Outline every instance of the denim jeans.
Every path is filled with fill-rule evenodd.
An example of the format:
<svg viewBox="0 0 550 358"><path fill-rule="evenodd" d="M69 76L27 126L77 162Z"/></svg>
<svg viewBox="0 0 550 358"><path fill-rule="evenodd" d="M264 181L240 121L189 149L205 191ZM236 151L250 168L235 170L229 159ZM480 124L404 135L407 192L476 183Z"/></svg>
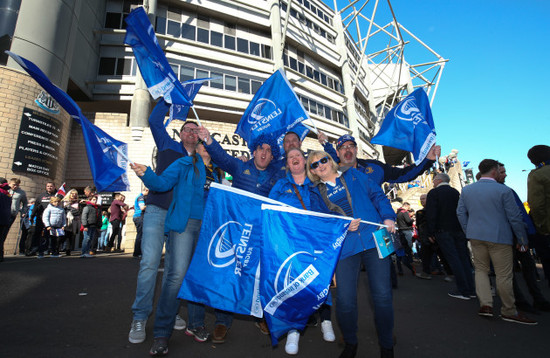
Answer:
<svg viewBox="0 0 550 358"><path fill-rule="evenodd" d="M107 230L100 230L100 235L99 239L98 246L99 249L103 249L106 245Z"/></svg>
<svg viewBox="0 0 550 358"><path fill-rule="evenodd" d="M134 246L134 251L133 256L140 256L142 255L141 248L141 244L143 233L143 216L141 215L137 217L133 217L133 219L136 229L136 236Z"/></svg>
<svg viewBox="0 0 550 358"><path fill-rule="evenodd" d="M390 256L380 260L376 249L370 249L339 261L336 269L337 297L335 308L339 326L342 332L346 344L358 344L357 332L358 326L357 289L361 263L365 266L374 310L375 325L377 329L379 345L387 349L393 349L393 334L394 318L392 289L390 275Z"/></svg>
<svg viewBox="0 0 550 358"><path fill-rule="evenodd" d="M142 256L140 263L140 267L137 278L136 296L132 308L134 320L146 320L152 312L156 281L157 274L166 237L164 233L164 224L167 210L154 205L149 205L143 219Z"/></svg>
<svg viewBox="0 0 550 358"><path fill-rule="evenodd" d="M201 224L201 220L193 219L189 219L186 227L184 233L170 232L166 244L166 250L164 262L164 270L161 293L158 301L153 334L155 338L162 337L168 338L171 336L177 313L180 305L180 300L176 297L179 291L184 277L191 260L193 254L194 248L199 236Z"/></svg>
<svg viewBox="0 0 550 358"><path fill-rule="evenodd" d="M91 243L96 233L96 227L89 227L87 231L83 231L83 236L84 236L81 253L84 254L89 253L91 245Z"/></svg>
<svg viewBox="0 0 550 358"><path fill-rule="evenodd" d="M470 258L470 254L467 245L467 241L463 232L461 231L444 231L436 233L435 238L440 248L454 275L458 292L466 297L475 293L475 285L472 272L472 266Z"/></svg>
<svg viewBox="0 0 550 358"><path fill-rule="evenodd" d="M187 305L188 313L188 326L191 330L205 325L204 321L205 313L205 305L189 301L188 301ZM233 319L233 313L221 310L216 309L214 310L215 320L215 325L221 324L222 325L229 329L231 327Z"/></svg>

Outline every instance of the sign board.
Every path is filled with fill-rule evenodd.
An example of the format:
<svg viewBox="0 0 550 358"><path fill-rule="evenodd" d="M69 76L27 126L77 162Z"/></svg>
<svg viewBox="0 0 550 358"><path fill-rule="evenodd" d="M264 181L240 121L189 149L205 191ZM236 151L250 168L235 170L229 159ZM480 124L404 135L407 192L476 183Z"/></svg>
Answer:
<svg viewBox="0 0 550 358"><path fill-rule="evenodd" d="M12 167L12 171L40 175L52 178L55 177L60 154L60 150L61 132L64 124L59 120L36 111L25 107L23 111L18 139L16 145Z"/></svg>

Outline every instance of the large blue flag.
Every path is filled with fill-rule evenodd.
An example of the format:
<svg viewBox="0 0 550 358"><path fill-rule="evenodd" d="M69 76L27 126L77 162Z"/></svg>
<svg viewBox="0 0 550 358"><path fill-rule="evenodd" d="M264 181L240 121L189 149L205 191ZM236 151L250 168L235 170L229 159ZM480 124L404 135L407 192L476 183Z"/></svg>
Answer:
<svg viewBox="0 0 550 358"><path fill-rule="evenodd" d="M379 131L371 140L371 144L379 144L412 152L414 160L417 165L424 160L430 149L436 140L436 133L428 98L425 92L422 88L418 88L395 106L386 116Z"/></svg>
<svg viewBox="0 0 550 358"><path fill-rule="evenodd" d="M262 209L262 230L260 292L261 301L270 331L273 345L275 345L280 337L292 329L303 330L310 316L328 299L329 287L339 258L342 245L350 222L349 218L340 217L298 209L263 204Z"/></svg>
<svg viewBox="0 0 550 358"><path fill-rule="evenodd" d="M262 317L262 309L259 296L261 224L261 203L267 203L285 205L273 200L241 190L217 184L212 183L205 207L205 217L202 222L201 231L195 252L177 297L184 299L205 304L211 307L240 314Z"/></svg>
<svg viewBox="0 0 550 358"><path fill-rule="evenodd" d="M124 43L130 45L132 48L142 76L152 97L156 99L162 96L167 103L188 106L193 105L192 101L188 96L181 83L178 79L167 60L165 55L159 45L152 25L143 7L138 7L131 12L125 19L127 25Z"/></svg>
<svg viewBox="0 0 550 358"><path fill-rule="evenodd" d="M293 90L284 74L283 69L279 69L265 81L255 95L242 116L235 132L247 141L249 147L252 151L256 148L252 148L256 139L261 135L270 135L277 140L304 120L308 118L307 113ZM299 129L303 131L304 126Z"/></svg>
<svg viewBox="0 0 550 358"><path fill-rule="evenodd" d="M89 121L83 114L79 107L69 95L52 83L46 75L32 62L20 56L8 51L5 52L10 56L58 102L68 113L74 119L81 125L89 163L95 185L98 191L129 191L129 185L126 170L128 164L126 159L128 150L126 143L117 140L113 138Z"/></svg>

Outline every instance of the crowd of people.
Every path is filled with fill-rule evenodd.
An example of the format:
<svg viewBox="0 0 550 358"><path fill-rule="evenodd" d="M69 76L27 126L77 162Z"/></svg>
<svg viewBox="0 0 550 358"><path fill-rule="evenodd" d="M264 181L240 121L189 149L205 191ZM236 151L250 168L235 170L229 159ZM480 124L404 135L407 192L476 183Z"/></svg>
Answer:
<svg viewBox="0 0 550 358"><path fill-rule="evenodd" d="M443 274L456 287L447 294L461 300L479 299L479 316L493 317L493 289L502 301L500 317L506 321L530 325L538 324L522 312L532 310L550 311L550 305L538 287L536 266L531 252L536 252L542 263L546 279L550 281L550 175L547 164L550 160L550 146L534 146L527 155L536 167L529 177L529 215L513 190L504 184L506 176L504 164L488 158L479 163L479 181L463 188L462 195L449 185L450 177L441 170L433 170L433 188L419 199L424 207L415 213L406 202L395 212L381 185L410 182L433 166L442 150L434 144L424 161L417 165L394 167L375 160L357 159L357 142L349 133L337 139L335 148L320 131L317 137L324 150L304 153L299 135L291 131L285 134L282 154L278 145L270 136L259 136L251 146L253 153L251 160L232 157L212 138L208 129L189 120L182 125L179 142L169 136L163 124L169 105L161 99L151 113L149 124L158 149L156 169L135 163L131 167L146 187L136 199L133 207L128 206L123 195L116 193L108 211L103 211L92 187L84 189L85 199L80 199L75 189L63 196L58 194L54 182L48 182L44 193L28 201L18 179L0 180L0 209L7 213L0 222L1 243L18 214L26 233L19 250L27 255L59 257L62 252L69 256L81 239L81 258L93 257L99 249L107 252L121 250L122 226L131 209L137 232L134 256L141 258L131 325L128 338L132 344L146 341L146 323L154 308L155 284L164 250L164 272L154 319L153 340L149 353L154 356L166 356L173 329L183 330L197 342L224 343L232 324L233 313L214 309L216 319L212 333L205 327L205 305L187 302L187 323L180 315L181 302L177 296L197 243L211 183L224 183L224 171L232 176L232 186L302 209L353 217L335 273L335 314L345 345L340 358L356 357L358 348L357 328L358 324L357 286L361 269L366 271L381 357L394 357L393 308L392 287L397 288L396 275L403 275L403 265L419 278L429 280L436 274ZM378 223L394 234L395 255L380 259L371 233L377 228L360 220ZM322 338L330 343L336 340L331 315L331 306L324 304L311 319L320 320ZM297 328L287 333L285 351L291 355L298 355L300 334ZM514 268L520 267L533 303L521 291L514 275ZM256 324L264 334L270 334L265 321L259 319ZM414 264L419 258L422 264L418 273Z"/></svg>

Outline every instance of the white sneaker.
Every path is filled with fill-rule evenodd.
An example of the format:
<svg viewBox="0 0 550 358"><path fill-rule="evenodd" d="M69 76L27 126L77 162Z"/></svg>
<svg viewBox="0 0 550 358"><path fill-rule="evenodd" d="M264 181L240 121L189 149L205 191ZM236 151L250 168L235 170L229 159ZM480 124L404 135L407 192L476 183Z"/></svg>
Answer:
<svg viewBox="0 0 550 358"><path fill-rule="evenodd" d="M323 320L321 324L321 330L323 334L323 339L328 342L334 342L335 340L335 334L333 329L332 322L329 320Z"/></svg>
<svg viewBox="0 0 550 358"><path fill-rule="evenodd" d="M176 330L183 330L185 329L187 325L185 320L178 315L177 314L175 321L175 323L173 328Z"/></svg>
<svg viewBox="0 0 550 358"><path fill-rule="evenodd" d="M298 353L299 345L300 333L296 330L292 330L288 332L285 347L285 352L290 355L295 355Z"/></svg>
<svg viewBox="0 0 550 358"><path fill-rule="evenodd" d="M132 343L136 344L144 342L146 337L145 327L146 325L146 320L133 320L131 325L131 329L129 333L129 342Z"/></svg>

